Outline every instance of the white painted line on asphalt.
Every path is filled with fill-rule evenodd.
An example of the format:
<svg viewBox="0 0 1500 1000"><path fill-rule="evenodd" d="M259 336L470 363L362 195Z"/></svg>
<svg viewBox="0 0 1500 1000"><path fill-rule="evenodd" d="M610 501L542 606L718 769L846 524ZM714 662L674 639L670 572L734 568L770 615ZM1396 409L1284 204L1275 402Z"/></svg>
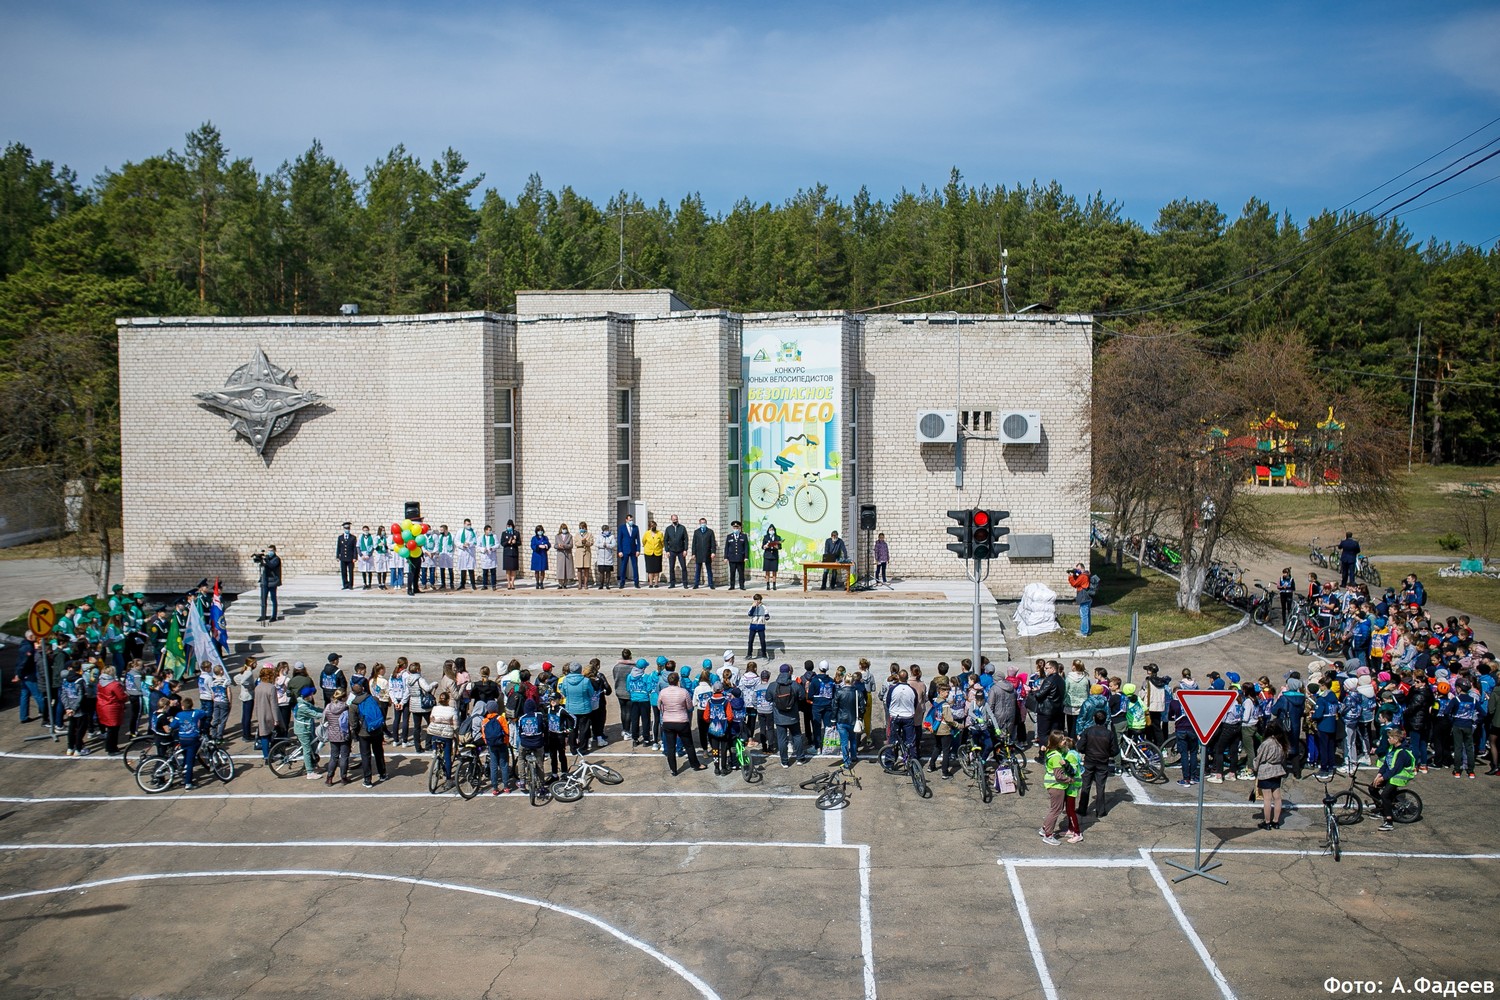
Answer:
<svg viewBox="0 0 1500 1000"><path fill-rule="evenodd" d="M863 961L864 994L866 1000L876 1000L876 985L873 946L873 934L870 884L871 880L870 863L870 847L866 845L857 845L859 861L860 903L860 932Z"/></svg>
<svg viewBox="0 0 1500 1000"><path fill-rule="evenodd" d="M1040 858L998 858L997 864L1008 867L1043 868L1130 868L1143 867L1145 862L1138 858L1107 859L1082 857L1072 858L1038 857Z"/></svg>
<svg viewBox="0 0 1500 1000"><path fill-rule="evenodd" d="M1206 947L1184 912L1162 873L1152 858L1150 849L1142 848L1139 855L1146 863L1146 867L1163 896L1177 921L1219 989L1224 1000L1237 1000L1225 977L1214 962Z"/></svg>
<svg viewBox="0 0 1500 1000"><path fill-rule="evenodd" d="M179 801L241 799L250 800L318 800L332 802L345 802L363 799L394 798L421 798L438 800L457 797L450 794L440 795L420 791L398 792L350 791L346 794L335 792L273 793L243 792L186 792L131 795L0 797L0 803L31 805L47 803ZM798 793L704 792L672 791L650 792L604 792L588 791L586 798L602 797L750 799L805 800L816 799L815 795ZM524 793L509 797L509 801L527 801Z"/></svg>
<svg viewBox="0 0 1500 1000"><path fill-rule="evenodd" d="M1359 851L1341 851L1343 857L1451 860L1500 860L1500 853L1454 853ZM1278 849L1262 848L1219 848L1208 853L1215 855L1268 855L1321 857L1327 855L1325 850ZM1141 850L1154 854L1194 854L1193 848L1152 847Z"/></svg>
<svg viewBox="0 0 1500 1000"><path fill-rule="evenodd" d="M271 841L167 841L163 840L113 843L24 843L0 844L0 851L90 850L159 849L241 849L327 848L331 849L366 848L475 848L482 849L507 847L528 848L579 848L612 847L681 849L685 847L794 849L804 848L857 850L862 845L830 845L819 842L735 841L555 840L549 841L499 840L293 840Z"/></svg>
<svg viewBox="0 0 1500 1000"><path fill-rule="evenodd" d="M1145 788L1134 776L1123 772L1120 776L1122 784L1129 790L1133 803L1141 805L1153 805L1157 804Z"/></svg>
<svg viewBox="0 0 1500 1000"><path fill-rule="evenodd" d="M1049 972L1019 879L1016 866L1005 862L1004 866L1031 956L1039 978L1046 1000L1058 1000L1058 994Z"/></svg>
<svg viewBox="0 0 1500 1000"><path fill-rule="evenodd" d="M588 913L547 901L478 887L414 877L364 872L306 869L214 871L139 874L8 894L0 897L0 902L148 881L214 878L240 878L329 877L391 882L471 894L548 910L588 923L652 958L688 983L706 1000L720 1000L718 994L704 981L680 963L641 940Z"/></svg>
<svg viewBox="0 0 1500 1000"><path fill-rule="evenodd" d="M842 825L842 809L829 809L824 811L824 842L831 846L839 846L843 844Z"/></svg>

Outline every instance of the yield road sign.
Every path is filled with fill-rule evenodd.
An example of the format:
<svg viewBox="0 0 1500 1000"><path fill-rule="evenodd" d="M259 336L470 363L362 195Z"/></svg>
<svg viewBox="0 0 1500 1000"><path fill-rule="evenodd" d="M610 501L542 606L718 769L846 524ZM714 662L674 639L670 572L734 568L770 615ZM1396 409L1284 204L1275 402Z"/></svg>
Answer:
<svg viewBox="0 0 1500 1000"><path fill-rule="evenodd" d="M1203 744L1208 744L1240 692L1233 690L1190 690L1176 692L1175 696L1195 733Z"/></svg>
<svg viewBox="0 0 1500 1000"><path fill-rule="evenodd" d="M28 616L28 628L39 637L46 637L52 632L57 620L57 615L55 607L50 601L40 600L33 605Z"/></svg>

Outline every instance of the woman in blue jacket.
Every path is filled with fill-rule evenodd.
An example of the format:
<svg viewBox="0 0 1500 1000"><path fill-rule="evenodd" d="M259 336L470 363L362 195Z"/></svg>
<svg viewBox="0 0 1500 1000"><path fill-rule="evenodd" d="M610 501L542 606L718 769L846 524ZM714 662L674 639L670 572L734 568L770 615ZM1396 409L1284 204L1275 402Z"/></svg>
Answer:
<svg viewBox="0 0 1500 1000"><path fill-rule="evenodd" d="M549 553L551 544L542 525L537 525L531 543L531 569L535 576L535 589L544 589L545 576L549 566Z"/></svg>

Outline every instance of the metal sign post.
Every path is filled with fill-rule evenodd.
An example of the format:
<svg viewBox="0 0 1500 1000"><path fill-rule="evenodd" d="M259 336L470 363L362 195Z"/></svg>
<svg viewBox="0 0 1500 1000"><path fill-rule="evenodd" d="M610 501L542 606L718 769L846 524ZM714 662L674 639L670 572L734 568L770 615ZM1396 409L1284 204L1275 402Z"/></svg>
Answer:
<svg viewBox="0 0 1500 1000"><path fill-rule="evenodd" d="M1136 659L1139 636L1139 612L1132 612L1132 618L1127 669L1126 683L1133 683L1133 670Z"/></svg>
<svg viewBox="0 0 1500 1000"><path fill-rule="evenodd" d="M1215 860L1205 865L1202 856L1202 841L1205 793L1204 788L1208 765L1206 749L1212 737L1226 715L1236 696L1233 690L1219 691L1179 691L1177 698L1199 743L1200 776L1198 781L1197 812L1194 860L1192 866L1168 859L1164 862L1186 873L1173 879L1174 884L1197 875L1227 886L1227 880L1209 873L1221 865Z"/></svg>

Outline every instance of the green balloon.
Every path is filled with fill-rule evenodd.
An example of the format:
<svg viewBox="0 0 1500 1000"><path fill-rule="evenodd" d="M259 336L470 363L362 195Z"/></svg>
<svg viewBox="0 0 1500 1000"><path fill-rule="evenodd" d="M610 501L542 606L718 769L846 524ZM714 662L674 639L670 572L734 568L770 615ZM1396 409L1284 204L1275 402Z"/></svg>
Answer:
<svg viewBox="0 0 1500 1000"><path fill-rule="evenodd" d="M418 544L425 547L427 541L427 537L426 533L418 536L415 540Z"/></svg>
<svg viewBox="0 0 1500 1000"><path fill-rule="evenodd" d="M401 533L403 541L411 541L414 537L410 530L403 529Z"/></svg>

